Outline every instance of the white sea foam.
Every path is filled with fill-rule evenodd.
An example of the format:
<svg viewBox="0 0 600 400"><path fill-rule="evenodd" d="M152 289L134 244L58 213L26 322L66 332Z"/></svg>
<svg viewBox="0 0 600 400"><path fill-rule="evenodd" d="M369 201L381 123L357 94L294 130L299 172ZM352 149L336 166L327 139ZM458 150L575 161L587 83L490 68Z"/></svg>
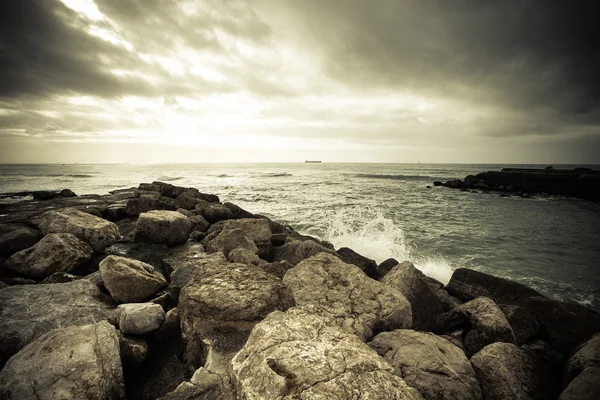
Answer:
<svg viewBox="0 0 600 400"><path fill-rule="evenodd" d="M440 256L419 255L407 241L405 233L401 227L385 216L378 210L367 207L355 207L351 208L345 208L329 215L324 239L330 242L337 248L348 247L365 256L375 260L378 264L390 257L402 262L407 260L411 262L426 275L431 277L445 284L450 280L453 270L447 260Z"/></svg>

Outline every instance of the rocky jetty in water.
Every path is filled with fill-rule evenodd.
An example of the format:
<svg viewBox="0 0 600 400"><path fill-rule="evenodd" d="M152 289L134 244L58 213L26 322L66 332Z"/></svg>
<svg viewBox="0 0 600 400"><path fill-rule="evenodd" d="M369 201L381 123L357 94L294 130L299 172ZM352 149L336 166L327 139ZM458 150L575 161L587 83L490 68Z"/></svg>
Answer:
<svg viewBox="0 0 600 400"><path fill-rule="evenodd" d="M571 170L554 168L550 166L543 169L509 168L504 168L500 171L489 171L480 173L476 175L468 175L463 180L459 179L450 180L445 182L435 181L433 186L442 186L455 189L489 192L491 191L500 192L503 197L514 195L526 197L532 194L541 194L559 195L600 201L600 171L587 168L576 168Z"/></svg>
<svg viewBox="0 0 600 400"><path fill-rule="evenodd" d="M520 284L467 269L456 270L447 286L422 274L410 261L389 259L379 264L347 248L336 249L329 243L301 234L289 227L197 190L155 181L106 195L60 196L0 206L0 399L225 399L595 399L600 398L600 315L578 304L558 302Z"/></svg>

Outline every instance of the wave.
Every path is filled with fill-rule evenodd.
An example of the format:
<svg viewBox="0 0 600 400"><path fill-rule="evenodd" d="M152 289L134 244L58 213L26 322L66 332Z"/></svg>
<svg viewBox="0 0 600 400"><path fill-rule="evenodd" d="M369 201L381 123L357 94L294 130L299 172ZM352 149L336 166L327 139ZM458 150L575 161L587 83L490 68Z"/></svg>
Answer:
<svg viewBox="0 0 600 400"><path fill-rule="evenodd" d="M68 174L64 176L75 178L90 178L94 177L93 175L81 174Z"/></svg>
<svg viewBox="0 0 600 400"><path fill-rule="evenodd" d="M327 224L323 240L330 241L336 248L348 247L365 256L375 260L378 264L388 258L393 258L400 262L408 260L426 275L446 284L450 281L453 270L448 261L441 256L418 254L413 247L407 241L406 236L402 228L394 223L391 219L384 217L381 211L366 207L357 206L340 210L327 216Z"/></svg>
<svg viewBox="0 0 600 400"><path fill-rule="evenodd" d="M428 180L426 181L440 180L440 178L431 176L421 175L399 175L377 174L356 174L355 177L362 178L376 179L399 180Z"/></svg>
<svg viewBox="0 0 600 400"><path fill-rule="evenodd" d="M292 174L288 173L263 173L265 174L260 174L259 177L289 177L293 176Z"/></svg>
<svg viewBox="0 0 600 400"><path fill-rule="evenodd" d="M169 182L170 181L175 181L180 180L185 178L183 177L176 177L164 176L160 176L156 179L159 181Z"/></svg>
<svg viewBox="0 0 600 400"><path fill-rule="evenodd" d="M228 177L232 177L232 175L226 174L219 174L221 175L217 175L216 177L223 178Z"/></svg>

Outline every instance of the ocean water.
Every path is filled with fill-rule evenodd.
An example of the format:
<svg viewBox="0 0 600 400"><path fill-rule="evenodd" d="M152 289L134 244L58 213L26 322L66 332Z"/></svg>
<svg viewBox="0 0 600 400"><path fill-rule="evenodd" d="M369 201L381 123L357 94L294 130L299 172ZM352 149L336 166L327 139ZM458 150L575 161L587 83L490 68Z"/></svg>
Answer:
<svg viewBox="0 0 600 400"><path fill-rule="evenodd" d="M219 195L222 200L232 202L254 213L264 214L277 221L291 225L299 232L328 240L338 247L346 246L380 262L392 256L400 261L410 260L426 274L446 284L455 268L466 267L523 283L553 298L575 301L600 311L600 203L557 196L535 196L530 199L514 197L504 198L491 194L463 192L440 187L425 188L435 180L446 180L513 165L372 164L311 164L299 163L277 164L256 164L90 165L0 165L0 192L70 188L78 194L94 193L103 194L115 189L137 186L141 182L160 180L179 185L196 187L202 191ZM547 165L516 165L516 167L543 167Z"/></svg>

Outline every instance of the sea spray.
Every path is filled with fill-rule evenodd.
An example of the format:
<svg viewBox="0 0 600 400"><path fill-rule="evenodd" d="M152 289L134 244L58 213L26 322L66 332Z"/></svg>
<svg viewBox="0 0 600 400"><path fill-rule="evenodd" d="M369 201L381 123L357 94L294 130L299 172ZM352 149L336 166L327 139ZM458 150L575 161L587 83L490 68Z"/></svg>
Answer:
<svg viewBox="0 0 600 400"><path fill-rule="evenodd" d="M323 239L329 241L337 248L348 247L365 256L374 259L378 264L388 258L394 258L400 262L408 260L412 262L425 274L445 284L450 280L453 269L447 261L441 256L435 256L419 254L415 247L408 243L403 229L392 220L385 217L381 211L370 207L363 207L358 206L338 210L329 214L327 218L327 224Z"/></svg>

